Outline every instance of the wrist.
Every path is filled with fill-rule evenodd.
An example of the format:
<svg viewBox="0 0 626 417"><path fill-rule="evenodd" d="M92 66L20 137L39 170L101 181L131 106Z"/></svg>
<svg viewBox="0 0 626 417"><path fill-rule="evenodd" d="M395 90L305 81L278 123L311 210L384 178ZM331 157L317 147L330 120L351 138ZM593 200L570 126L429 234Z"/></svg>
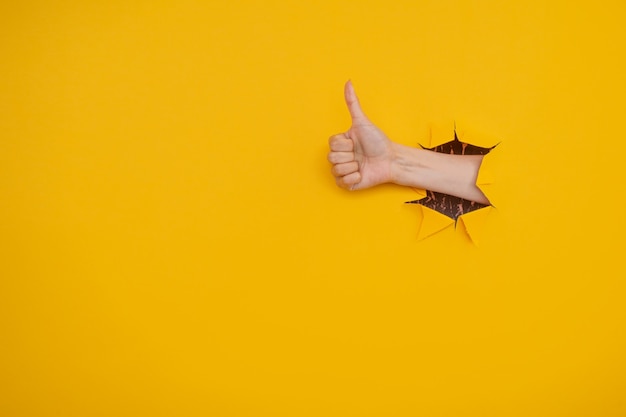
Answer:
<svg viewBox="0 0 626 417"><path fill-rule="evenodd" d="M427 151L420 149L410 147L396 143L392 143L391 151L390 172L390 182L400 185L421 188L420 180L423 176L424 172L427 168Z"/></svg>

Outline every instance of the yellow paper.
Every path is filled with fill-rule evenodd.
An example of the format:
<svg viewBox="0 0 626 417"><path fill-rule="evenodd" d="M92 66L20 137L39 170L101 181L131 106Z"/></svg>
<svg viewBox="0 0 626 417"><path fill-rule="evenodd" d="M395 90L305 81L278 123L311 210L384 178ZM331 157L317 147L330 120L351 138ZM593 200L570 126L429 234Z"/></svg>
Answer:
<svg viewBox="0 0 626 417"><path fill-rule="evenodd" d="M486 223L489 219L491 212L495 209L492 207L486 207L460 216L459 220L463 225L469 237L475 244L479 244L484 236L484 232L486 227Z"/></svg>
<svg viewBox="0 0 626 417"><path fill-rule="evenodd" d="M446 122L430 123L429 135L428 136L426 142L423 146L427 148L433 148L440 145L454 140L455 125L453 121Z"/></svg>
<svg viewBox="0 0 626 417"><path fill-rule="evenodd" d="M623 1L366 0L54 1L0 1L0 417L164 416L257 417L435 416L440 417L626 417L626 291L624 193L626 143L619 130L626 94L626 7ZM408 146L434 146L452 139L455 127L461 138L499 144L485 160L479 183L489 170L494 174L480 184L495 208L476 212L453 223L403 202L417 198L414 190L389 184L353 193L336 187L327 158L329 136L350 129L342 92L347 79L352 80L365 112L392 140ZM575 201L582 191L593 190L594 199Z"/></svg>
<svg viewBox="0 0 626 417"><path fill-rule="evenodd" d="M431 236L455 224L454 220L436 211L423 206L419 206L420 208L422 219L417 238L421 240Z"/></svg>

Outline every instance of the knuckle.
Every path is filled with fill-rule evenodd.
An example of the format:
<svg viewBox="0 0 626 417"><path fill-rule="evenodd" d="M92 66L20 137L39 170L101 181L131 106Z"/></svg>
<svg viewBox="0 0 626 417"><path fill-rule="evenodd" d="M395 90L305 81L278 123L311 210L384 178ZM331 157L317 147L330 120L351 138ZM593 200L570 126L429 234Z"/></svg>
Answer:
<svg viewBox="0 0 626 417"><path fill-rule="evenodd" d="M341 139L341 135L337 134L330 136L328 140L330 144L336 143L337 141Z"/></svg>

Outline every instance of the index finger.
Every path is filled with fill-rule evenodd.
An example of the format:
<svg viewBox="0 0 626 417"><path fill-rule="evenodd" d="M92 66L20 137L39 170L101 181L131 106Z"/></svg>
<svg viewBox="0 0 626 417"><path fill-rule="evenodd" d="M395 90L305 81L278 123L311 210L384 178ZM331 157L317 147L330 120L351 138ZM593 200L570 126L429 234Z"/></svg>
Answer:
<svg viewBox="0 0 626 417"><path fill-rule="evenodd" d="M345 134L340 134L329 137L329 145L331 150L337 152L350 152L354 150L354 143L351 139L347 138Z"/></svg>

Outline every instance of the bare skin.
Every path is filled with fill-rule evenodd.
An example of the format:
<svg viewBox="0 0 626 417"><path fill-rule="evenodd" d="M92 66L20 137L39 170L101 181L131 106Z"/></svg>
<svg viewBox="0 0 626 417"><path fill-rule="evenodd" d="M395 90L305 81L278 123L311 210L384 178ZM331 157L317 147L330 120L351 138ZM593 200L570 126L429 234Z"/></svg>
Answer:
<svg viewBox="0 0 626 417"><path fill-rule="evenodd" d="M489 204L488 199L476 185L476 181L483 156L479 155L448 155L417 148L413 148L393 142L375 125L371 122L362 110L351 82L347 81L344 92L345 100L353 123L347 132L330 136L328 159L333 165L331 170L338 186L348 190L357 190L369 188L379 184L389 183L440 192L484 204Z"/></svg>

